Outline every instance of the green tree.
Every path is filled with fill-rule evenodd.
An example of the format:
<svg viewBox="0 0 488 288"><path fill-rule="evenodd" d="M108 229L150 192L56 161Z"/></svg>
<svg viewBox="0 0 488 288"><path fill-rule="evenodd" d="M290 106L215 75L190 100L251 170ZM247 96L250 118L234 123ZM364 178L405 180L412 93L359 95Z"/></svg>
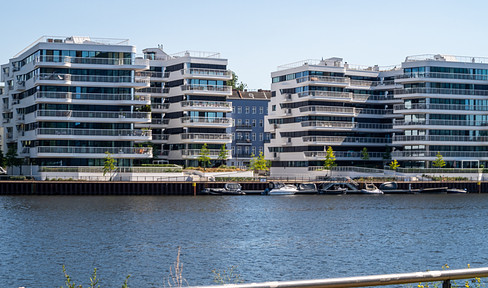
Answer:
<svg viewBox="0 0 488 288"><path fill-rule="evenodd" d="M366 147L364 147L361 152L362 156L361 159L365 161L369 160L370 159L368 151Z"/></svg>
<svg viewBox="0 0 488 288"><path fill-rule="evenodd" d="M203 166L205 172L207 165L208 167L211 163L210 158L210 152L208 148L207 147L207 143L205 143L200 150L198 160Z"/></svg>
<svg viewBox="0 0 488 288"><path fill-rule="evenodd" d="M396 171L397 168L400 167L400 166L397 160L395 159L393 160L392 160L390 164L389 163L389 167L393 170Z"/></svg>
<svg viewBox="0 0 488 288"><path fill-rule="evenodd" d="M443 157L439 151L436 156L436 159L432 162L432 166L436 168L441 168L445 166L446 166L446 164L444 160L443 161Z"/></svg>
<svg viewBox="0 0 488 288"><path fill-rule="evenodd" d="M3 152L0 148L0 167L5 168L7 167L7 159L3 153Z"/></svg>
<svg viewBox="0 0 488 288"><path fill-rule="evenodd" d="M265 160L263 152L261 151L257 157L253 154L251 156L250 166L251 170L256 171L254 172L261 171L267 171L269 170L268 166L268 162L269 161Z"/></svg>
<svg viewBox="0 0 488 288"><path fill-rule="evenodd" d="M227 150L225 145L222 145L220 151L219 150L218 160L222 161L221 162L221 165L224 165L228 157L228 150Z"/></svg>
<svg viewBox="0 0 488 288"><path fill-rule="evenodd" d="M232 79L228 81L227 80L227 85L232 87L233 90L238 90L243 91L246 87L247 89L247 84L245 84L242 82L238 83L238 76L234 73L236 72L232 72Z"/></svg>
<svg viewBox="0 0 488 288"><path fill-rule="evenodd" d="M6 155L6 165L9 167L14 167L16 166L20 168L20 173L22 176L22 171L21 167L24 161L23 158L19 158L17 153L17 149L13 147L10 147Z"/></svg>
<svg viewBox="0 0 488 288"><path fill-rule="evenodd" d="M326 155L324 161L324 168L329 170L333 167L337 166L336 162L335 162L336 160L334 152L331 146L330 145L326 151Z"/></svg>
<svg viewBox="0 0 488 288"><path fill-rule="evenodd" d="M103 176L105 176L107 172L108 174L109 172L110 179L109 177L109 181L113 181L112 180L113 175L112 174L117 168L115 165L115 159L112 158L110 153L107 151L105 152L106 156L104 162L103 172Z"/></svg>

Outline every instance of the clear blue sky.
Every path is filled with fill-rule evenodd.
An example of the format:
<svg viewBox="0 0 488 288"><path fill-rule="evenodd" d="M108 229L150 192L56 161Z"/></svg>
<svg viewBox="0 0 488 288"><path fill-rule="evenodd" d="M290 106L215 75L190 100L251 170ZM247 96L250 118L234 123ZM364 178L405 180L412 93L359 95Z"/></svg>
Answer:
<svg viewBox="0 0 488 288"><path fill-rule="evenodd" d="M356 0L333 1L308 1L268 0L222 1L202 0L158 1L154 0L134 1L123 0L45 1L24 0L20 1L1 0L2 39L0 43L0 63L7 63L8 59L42 35L69 36L73 35L106 38L129 38L131 44L136 46L139 54L145 48L163 44L166 51L170 54L186 50L221 52L222 57L229 59L229 66L250 89L270 88L270 74L277 66L306 59L341 57L350 64L372 65L377 64L381 66L399 64L409 55L428 54L434 53L473 56L488 56L488 1L393 1Z"/></svg>

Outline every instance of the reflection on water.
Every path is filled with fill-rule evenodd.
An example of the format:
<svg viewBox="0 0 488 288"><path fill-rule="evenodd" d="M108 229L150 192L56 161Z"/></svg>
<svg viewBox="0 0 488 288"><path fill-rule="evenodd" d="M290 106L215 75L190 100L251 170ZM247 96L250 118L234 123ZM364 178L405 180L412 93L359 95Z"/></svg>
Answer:
<svg viewBox="0 0 488 288"><path fill-rule="evenodd" d="M181 245L181 260L183 264L183 275L191 286L213 284L212 269L227 269L236 264L245 282L306 279L434 270L440 270L442 265L448 263L452 268L483 267L488 261L488 220L488 195L468 195L396 195L366 196L362 195L270 197L262 196L227 197L79 197L75 196L29 197L0 197L0 277L3 281L2 287L60 287L64 282L61 265L65 264L69 274L78 282L87 284L93 268L97 267L102 287L116 287L122 284L127 274L132 275L128 283L135 287L162 287L164 279L169 275L169 267L176 261L177 247Z"/></svg>

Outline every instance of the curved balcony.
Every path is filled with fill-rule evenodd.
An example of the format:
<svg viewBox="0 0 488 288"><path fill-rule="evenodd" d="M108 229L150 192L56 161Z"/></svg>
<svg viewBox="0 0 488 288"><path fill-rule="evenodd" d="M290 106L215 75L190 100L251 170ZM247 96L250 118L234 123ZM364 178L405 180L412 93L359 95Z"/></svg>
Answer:
<svg viewBox="0 0 488 288"><path fill-rule="evenodd" d="M476 74L447 73L433 72L418 72L416 73L408 73L396 76L397 81L398 83L415 82L430 82L434 81L436 82L459 83L473 83L486 84L488 81L488 75ZM445 79L447 81L441 81Z"/></svg>
<svg viewBox="0 0 488 288"><path fill-rule="evenodd" d="M322 76L314 75L310 75L312 76L308 76L297 78L296 79L296 83L309 83L306 85L314 85L319 86L323 85L328 86L347 87L350 83L350 79L345 77Z"/></svg>
<svg viewBox="0 0 488 288"><path fill-rule="evenodd" d="M444 160L488 160L488 151L439 151ZM403 160L410 160L413 158L421 158L425 160L436 160L438 152L436 151L395 151L391 153L392 158Z"/></svg>
<svg viewBox="0 0 488 288"><path fill-rule="evenodd" d="M391 139L376 137L359 137L337 136L303 136L302 139L305 144L322 145L339 145L341 144L349 146L382 146L391 145L392 141Z"/></svg>
<svg viewBox="0 0 488 288"><path fill-rule="evenodd" d="M134 122L149 123L151 120L151 113L141 112L106 112L84 111L62 110L36 110L36 121L57 121L80 122L98 122L121 123Z"/></svg>
<svg viewBox="0 0 488 288"><path fill-rule="evenodd" d="M232 71L228 70L214 69L212 69L190 68L192 69L188 69L180 70L182 75L186 78L211 79L212 80L231 80L232 78Z"/></svg>
<svg viewBox="0 0 488 288"><path fill-rule="evenodd" d="M436 98L437 97L453 98L448 95L467 96L473 96L473 98L477 98L477 96L488 96L488 90L477 90L459 89L437 88L408 88L406 89L395 89L394 93L394 97L399 98L404 98L405 96L412 97L419 97L423 94L436 94ZM462 97L465 98L471 98L469 97Z"/></svg>
<svg viewBox="0 0 488 288"><path fill-rule="evenodd" d="M87 86L91 86L95 85L98 87L116 87L139 88L149 87L150 83L150 79L147 77L141 78L137 78L133 79L132 76L111 76L89 75L76 75L70 74L48 73L43 73L34 76L34 83L40 85L61 85L65 86L72 85Z"/></svg>
<svg viewBox="0 0 488 288"><path fill-rule="evenodd" d="M149 61L143 61L144 59L119 58L109 58L87 57L78 57L47 55L37 56L34 60L34 65L37 67L55 67L78 68L87 68L110 69L149 69Z"/></svg>
<svg viewBox="0 0 488 288"><path fill-rule="evenodd" d="M165 72L149 71L139 71L135 73L135 77L138 78L142 78L149 77L151 82L164 82L169 76L169 72Z"/></svg>
<svg viewBox="0 0 488 288"><path fill-rule="evenodd" d="M314 105L316 106L304 106L299 108L300 113L302 113L306 115L322 115L341 116L352 117L357 116L356 112L356 108L352 107L330 106L320 106Z"/></svg>
<svg viewBox="0 0 488 288"><path fill-rule="evenodd" d="M351 102L355 103L374 102L378 102L383 103L384 101L388 101L387 103L393 102L398 102L398 99L394 99L393 95L383 96L385 95L377 95L361 94L348 92L326 91L306 91L304 92L299 92L298 95L299 98L306 98L302 100L325 100L330 101Z"/></svg>
<svg viewBox="0 0 488 288"><path fill-rule="evenodd" d="M355 161L363 160L364 156L362 152L350 151L337 151L333 153L335 154L336 160L357 160ZM323 151L306 151L302 153L304 153L305 157L309 160L323 160L326 158L327 152ZM366 161L380 161L384 159L385 153L381 152L368 152L369 159Z"/></svg>
<svg viewBox="0 0 488 288"><path fill-rule="evenodd" d="M181 141L185 143L200 143L217 144L221 144L232 143L232 134L210 133L184 133L179 135L181 135Z"/></svg>
<svg viewBox="0 0 488 288"><path fill-rule="evenodd" d="M373 86L377 86L380 82L376 81L358 80L350 79L349 83L349 87L364 87L369 88Z"/></svg>
<svg viewBox="0 0 488 288"><path fill-rule="evenodd" d="M205 85L201 85L192 84L188 85L182 85L180 90L184 91L183 93L190 95L224 95L228 96L232 95L232 87L230 86Z"/></svg>
<svg viewBox="0 0 488 288"><path fill-rule="evenodd" d="M482 105L471 105L449 104L435 104L419 103L417 104L412 104L408 105L404 104L400 104L394 105L394 108L397 113L403 113L407 112L412 113L411 109L412 110L420 110L417 112L422 112L421 110L440 110L435 113L441 113L443 112L449 114L453 113L447 111L462 111L462 114L488 114L488 106ZM432 113L432 111L425 111L426 113L428 112Z"/></svg>
<svg viewBox="0 0 488 288"><path fill-rule="evenodd" d="M130 94L115 94L93 93L83 93L61 92L49 92L39 91L34 94L34 98L37 103L62 103L85 104L106 105L104 104L117 105L145 105L150 104L151 100L150 96L137 95L133 96Z"/></svg>
<svg viewBox="0 0 488 288"><path fill-rule="evenodd" d="M331 128L335 129L344 130L342 129L350 130L357 127L357 123L353 122L330 121L303 121L305 122L300 122L302 127L322 128Z"/></svg>
<svg viewBox="0 0 488 288"><path fill-rule="evenodd" d="M469 146L488 145L488 136L462 136L440 135L396 135L393 139L393 144L414 145L450 145Z"/></svg>
<svg viewBox="0 0 488 288"><path fill-rule="evenodd" d="M212 127L227 128L232 126L232 119L230 118L217 118L197 117L182 117L184 118L179 118L181 119L181 123L183 123L183 126L190 127Z"/></svg>
<svg viewBox="0 0 488 288"><path fill-rule="evenodd" d="M106 158L106 152L110 152L112 158L152 158L152 147L82 147L60 146L37 146L39 147L30 148L30 157L47 158L67 158L65 157L74 158Z"/></svg>
<svg viewBox="0 0 488 288"><path fill-rule="evenodd" d="M232 103L230 102L218 101L182 101L181 104L182 109L186 111L197 110L195 111L200 111L225 112L232 112Z"/></svg>
<svg viewBox="0 0 488 288"><path fill-rule="evenodd" d="M419 129L439 129L462 130L488 130L488 121L483 121L461 120L435 120L407 121L400 120L398 121L394 121L393 125L395 128L408 129L412 129L416 127ZM433 127L437 125L439 127Z"/></svg>
<svg viewBox="0 0 488 288"><path fill-rule="evenodd" d="M169 88L153 87L147 87L149 88L144 88L136 90L136 92L139 96L140 95L155 97L162 97L166 96L167 93L168 95Z"/></svg>
<svg viewBox="0 0 488 288"><path fill-rule="evenodd" d="M62 139L97 140L120 141L147 141L151 140L152 130L139 130L117 129L87 129L55 128L39 128L35 130L36 139Z"/></svg>
<svg viewBox="0 0 488 288"><path fill-rule="evenodd" d="M377 130L383 130L393 129L393 124L369 123L346 122L342 121L303 121L305 122L300 122L302 127L312 127L312 129L319 129L324 128L333 130L337 129L338 130L354 130L373 131L378 132ZM381 132L383 131L378 131Z"/></svg>

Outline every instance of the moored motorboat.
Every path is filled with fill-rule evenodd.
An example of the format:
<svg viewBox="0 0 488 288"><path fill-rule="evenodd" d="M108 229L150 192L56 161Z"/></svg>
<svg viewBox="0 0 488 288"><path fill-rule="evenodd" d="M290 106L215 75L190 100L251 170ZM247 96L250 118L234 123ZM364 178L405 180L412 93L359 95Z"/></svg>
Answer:
<svg viewBox="0 0 488 288"><path fill-rule="evenodd" d="M362 194L384 194L384 192L377 188L374 184L370 183L366 183L364 188L360 190Z"/></svg>
<svg viewBox="0 0 488 288"><path fill-rule="evenodd" d="M245 195L246 193L241 190L242 188L240 184L238 183L226 183L223 188L205 188L202 192L202 194L209 195Z"/></svg>
<svg viewBox="0 0 488 288"><path fill-rule="evenodd" d="M285 184L282 182L270 182L269 184L269 188L265 189L265 194L270 195L292 195L297 194L298 190L296 186L291 184Z"/></svg>
<svg viewBox="0 0 488 288"><path fill-rule="evenodd" d="M318 193L318 191L317 186L313 183L302 183L298 185L297 189L298 189L297 193L302 194L314 194Z"/></svg>
<svg viewBox="0 0 488 288"><path fill-rule="evenodd" d="M449 188L451 189L447 189L447 193L450 194L465 194L467 193L467 189L466 188L462 189L454 188Z"/></svg>

